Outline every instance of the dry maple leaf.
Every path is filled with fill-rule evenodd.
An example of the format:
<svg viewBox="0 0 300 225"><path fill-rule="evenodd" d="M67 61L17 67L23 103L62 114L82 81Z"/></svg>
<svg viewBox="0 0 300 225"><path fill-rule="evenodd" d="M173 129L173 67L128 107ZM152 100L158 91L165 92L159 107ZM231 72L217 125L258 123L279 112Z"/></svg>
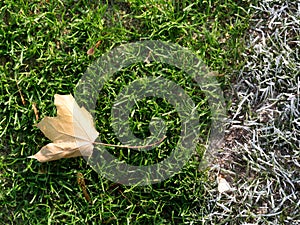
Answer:
<svg viewBox="0 0 300 225"><path fill-rule="evenodd" d="M81 156L90 156L93 151L93 145L95 140L99 134L95 129L92 116L84 107L79 107L72 95L61 95L55 94L54 99L54 103L57 108L57 117L45 117L37 126L44 134L48 138L54 142L49 144L48 144L42 148L39 152L34 155L28 157L36 159L40 162L44 162L66 158Z"/></svg>
<svg viewBox="0 0 300 225"><path fill-rule="evenodd" d="M98 144L103 146L138 149L151 147L159 144L167 137L165 136L157 142L142 146L118 145L95 142L95 141L99 134L95 129L92 116L84 107L79 107L72 95L61 95L55 94L54 99L54 103L57 109L57 117L45 117L37 126L44 134L44 135L54 142L49 144L48 144L42 148L39 152L34 155L27 157L36 159L40 162L44 162L56 160L63 158L68 158L80 156L91 156L93 152L93 145Z"/></svg>

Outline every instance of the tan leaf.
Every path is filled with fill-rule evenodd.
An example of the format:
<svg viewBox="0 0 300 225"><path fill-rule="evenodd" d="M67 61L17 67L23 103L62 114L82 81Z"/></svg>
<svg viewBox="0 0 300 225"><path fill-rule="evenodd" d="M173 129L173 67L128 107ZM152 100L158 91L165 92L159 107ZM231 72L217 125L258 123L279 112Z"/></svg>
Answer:
<svg viewBox="0 0 300 225"><path fill-rule="evenodd" d="M57 108L57 117L45 117L37 126L53 143L48 144L42 148L39 152L28 158L34 158L41 162L45 162L65 158L80 156L90 156L93 151L93 143L99 134L95 129L92 116L84 107L79 107L72 95L60 95L56 94L54 97L54 103Z"/></svg>

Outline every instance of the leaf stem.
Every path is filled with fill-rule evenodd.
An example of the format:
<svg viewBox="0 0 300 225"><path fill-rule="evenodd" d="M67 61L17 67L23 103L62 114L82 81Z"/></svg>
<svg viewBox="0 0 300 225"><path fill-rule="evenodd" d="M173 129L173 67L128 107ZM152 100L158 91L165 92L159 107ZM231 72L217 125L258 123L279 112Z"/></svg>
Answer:
<svg viewBox="0 0 300 225"><path fill-rule="evenodd" d="M147 145L138 146L122 145L118 145L110 144L99 142L95 142L92 144L96 144L109 147L113 147L126 148L137 149L141 149L145 148L152 147L159 144L163 142L163 140L167 137L165 136L157 142Z"/></svg>

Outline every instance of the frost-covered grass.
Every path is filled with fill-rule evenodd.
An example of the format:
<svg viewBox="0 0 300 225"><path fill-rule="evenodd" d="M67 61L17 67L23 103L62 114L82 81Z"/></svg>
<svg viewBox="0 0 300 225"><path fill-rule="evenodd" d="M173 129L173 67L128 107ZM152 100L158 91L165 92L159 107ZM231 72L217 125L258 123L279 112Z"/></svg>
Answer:
<svg viewBox="0 0 300 225"><path fill-rule="evenodd" d="M250 24L249 37L247 38L248 50L244 53L245 65L239 72L237 79L232 87L233 103L231 109L231 121L228 125L227 140L222 154L226 157L223 167L232 173L226 173L234 179L236 191L232 195L222 198L219 202L220 221L231 218L234 212L235 216L233 224L239 224L243 222L258 224L300 224L300 198L299 194L300 180L300 121L299 117L300 89L300 5L298 1L260 1L260 3L252 7L252 16Z"/></svg>

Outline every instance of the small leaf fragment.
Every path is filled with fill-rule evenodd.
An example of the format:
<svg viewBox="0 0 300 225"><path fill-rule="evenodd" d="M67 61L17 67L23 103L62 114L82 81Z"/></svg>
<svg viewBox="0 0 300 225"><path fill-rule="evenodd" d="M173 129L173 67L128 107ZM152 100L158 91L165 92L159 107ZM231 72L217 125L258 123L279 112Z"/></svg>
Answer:
<svg viewBox="0 0 300 225"><path fill-rule="evenodd" d="M92 48L88 49L87 54L88 55L92 55L96 52L95 51L93 46Z"/></svg>
<svg viewBox="0 0 300 225"><path fill-rule="evenodd" d="M98 48L102 42L100 39L99 41L97 41L96 45L95 43L95 48Z"/></svg>
<svg viewBox="0 0 300 225"><path fill-rule="evenodd" d="M225 180L227 179L225 179L220 176L217 179L218 185L218 189L219 193L222 193L227 192L232 190L232 188L231 188L229 183Z"/></svg>
<svg viewBox="0 0 300 225"><path fill-rule="evenodd" d="M92 48L88 49L87 54L89 55L93 55L95 53L95 49L99 47L102 42L100 39L98 42L97 40L97 43L93 46L95 47L90 47Z"/></svg>
<svg viewBox="0 0 300 225"><path fill-rule="evenodd" d="M32 103L32 108L34 112L36 120L39 120L39 116L37 107L35 102Z"/></svg>
<svg viewBox="0 0 300 225"><path fill-rule="evenodd" d="M87 201L91 203L92 202L90 197L87 191L87 190L83 174L79 172L77 174L77 181L83 193L86 200Z"/></svg>
<svg viewBox="0 0 300 225"><path fill-rule="evenodd" d="M19 86L17 80L16 82L17 86L20 97L23 105L25 106L26 104L25 98L24 97Z"/></svg>

